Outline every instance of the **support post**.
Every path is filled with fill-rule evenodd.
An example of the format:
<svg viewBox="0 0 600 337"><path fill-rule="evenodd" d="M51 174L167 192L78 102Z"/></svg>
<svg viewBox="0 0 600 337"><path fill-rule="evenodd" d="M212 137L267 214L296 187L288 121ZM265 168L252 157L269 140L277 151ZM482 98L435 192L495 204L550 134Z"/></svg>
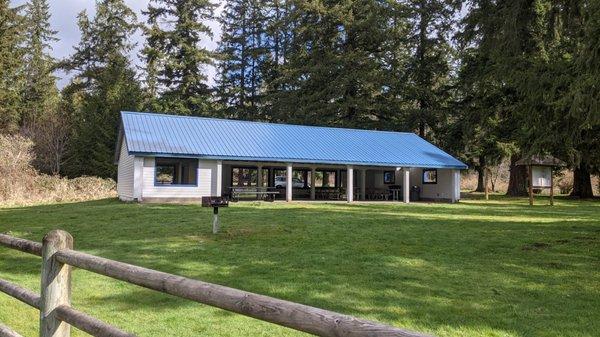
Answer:
<svg viewBox="0 0 600 337"><path fill-rule="evenodd" d="M453 180L453 184L452 203L457 203L460 199L460 171L458 170L452 170Z"/></svg>
<svg viewBox="0 0 600 337"><path fill-rule="evenodd" d="M533 179L532 172L532 166L530 165L528 165L528 182L529 202L530 206L533 206L533 182L532 177Z"/></svg>
<svg viewBox="0 0 600 337"><path fill-rule="evenodd" d="M68 233L61 230L53 230L43 237L42 250L41 289L40 308L40 337L70 337L70 325L57 319L55 309L60 306L66 306L70 307L71 285L71 266L56 261L54 254L59 251L73 248L73 237Z"/></svg>
<svg viewBox="0 0 600 337"><path fill-rule="evenodd" d="M215 188L216 190L214 195L219 196L223 195L222 194L222 181L223 177L222 170L222 161L217 161L216 168L216 179ZM199 176L199 172L197 172L197 176Z"/></svg>
<svg viewBox="0 0 600 337"><path fill-rule="evenodd" d="M293 190L292 177L293 171L292 164L287 164L286 179L286 201L291 203L292 199L292 194Z"/></svg>
<svg viewBox="0 0 600 337"><path fill-rule="evenodd" d="M262 166L258 165L260 166L257 166L257 190L260 191L260 190L263 186L262 171ZM260 193L257 193L256 198L259 199L264 195Z"/></svg>
<svg viewBox="0 0 600 337"><path fill-rule="evenodd" d="M310 193L310 198L311 200L315 200L316 198L316 185L315 187L316 179L316 168L312 167L314 168L311 168L311 174Z"/></svg>
<svg viewBox="0 0 600 337"><path fill-rule="evenodd" d="M404 193L403 199L404 203L409 203L410 201L410 172L409 168L404 168L403 171L403 195Z"/></svg>
<svg viewBox="0 0 600 337"><path fill-rule="evenodd" d="M366 200L366 169L362 169L361 171L360 180L360 200Z"/></svg>
<svg viewBox="0 0 600 337"><path fill-rule="evenodd" d="M347 194L347 202L351 203L352 201L353 203L354 195L354 177L353 173L354 171L352 166L347 166L347 182L346 186Z"/></svg>
<svg viewBox="0 0 600 337"><path fill-rule="evenodd" d="M553 168L551 168L550 183L550 205L553 206L554 204L554 187L553 172Z"/></svg>
<svg viewBox="0 0 600 337"><path fill-rule="evenodd" d="M220 229L220 225L218 213L219 208L217 207L213 207L213 217L212 230L213 234L217 234L218 233Z"/></svg>
<svg viewBox="0 0 600 337"><path fill-rule="evenodd" d="M262 166L258 166L257 169L257 187L263 187Z"/></svg>
<svg viewBox="0 0 600 337"><path fill-rule="evenodd" d="M485 200L489 200L489 187L488 182L489 178L488 171L487 167L484 167L483 171L484 177L484 192Z"/></svg>

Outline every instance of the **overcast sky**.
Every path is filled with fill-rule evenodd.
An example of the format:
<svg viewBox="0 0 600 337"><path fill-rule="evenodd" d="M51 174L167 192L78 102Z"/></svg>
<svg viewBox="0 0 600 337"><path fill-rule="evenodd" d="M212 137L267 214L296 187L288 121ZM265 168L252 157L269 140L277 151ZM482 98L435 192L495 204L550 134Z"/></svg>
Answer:
<svg viewBox="0 0 600 337"><path fill-rule="evenodd" d="M50 7L52 16L51 21L52 28L58 32L57 36L59 40L53 44L52 54L57 58L64 58L69 56L73 51L73 46L79 42L80 34L77 25L77 16L82 10L86 10L89 16L93 16L95 12L95 0L49 0ZM134 10L138 16L138 20L145 21L145 19L141 13L148 5L149 0L125 0L128 6ZM215 22L208 22L209 26L213 29L214 37L212 41L206 40L203 42L208 49L215 50L220 34L220 26ZM140 62L137 55L139 50L143 44L143 38L140 32L137 32L131 39L138 44L136 49L132 54L132 59L137 66ZM56 74L61 78L58 86L63 87L68 81L68 75L64 74ZM208 70L209 76L209 84L213 84L215 71L212 67ZM12 0L11 2L16 5L24 4L28 0Z"/></svg>

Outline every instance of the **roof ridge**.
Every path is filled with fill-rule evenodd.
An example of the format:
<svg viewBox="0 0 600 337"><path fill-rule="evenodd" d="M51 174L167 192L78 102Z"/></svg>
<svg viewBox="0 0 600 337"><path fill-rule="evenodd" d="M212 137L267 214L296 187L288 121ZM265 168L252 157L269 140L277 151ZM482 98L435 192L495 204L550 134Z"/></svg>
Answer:
<svg viewBox="0 0 600 337"><path fill-rule="evenodd" d="M389 133L396 134L403 134L416 136L422 139L421 137L416 134L412 132L400 131L381 130L363 129L355 128L339 127L316 125L291 124L287 123L277 123L254 121L234 119L211 117L180 115L164 113L154 112L121 111L121 114L153 115L160 116L176 118L199 119L208 120L212 120L228 122L251 123L255 124L268 125L275 125L290 126L310 128L318 128L340 130L367 132Z"/></svg>

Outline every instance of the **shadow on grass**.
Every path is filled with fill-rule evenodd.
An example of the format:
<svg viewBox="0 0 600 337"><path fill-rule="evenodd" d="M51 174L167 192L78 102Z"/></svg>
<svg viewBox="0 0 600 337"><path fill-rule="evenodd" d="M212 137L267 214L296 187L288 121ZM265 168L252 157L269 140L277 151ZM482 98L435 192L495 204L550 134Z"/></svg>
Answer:
<svg viewBox="0 0 600 337"><path fill-rule="evenodd" d="M459 205L431 204L396 205L384 204L353 205L335 204L236 204L222 212L223 232L216 236L210 234L211 210L192 205L148 205L126 204L111 200L71 204L0 209L0 231L8 230L25 233L26 237L38 241L49 229L62 228L74 234L76 248L94 254L159 270L405 327L448 335L461 331L469 335L486 331L522 336L545 330L550 335L585 334L592 330L599 318L597 312L588 309L600 305L598 285L600 278L600 208L593 203L586 207L573 207L570 200L552 208L530 207L502 199L497 203L470 201ZM104 294L94 298L98 305L109 303L119 310L132 310L142 305L161 311L195 305L189 302L141 289L129 289L116 295ZM2 253L0 267L3 273L38 274L36 269L14 267L32 264L30 259Z"/></svg>

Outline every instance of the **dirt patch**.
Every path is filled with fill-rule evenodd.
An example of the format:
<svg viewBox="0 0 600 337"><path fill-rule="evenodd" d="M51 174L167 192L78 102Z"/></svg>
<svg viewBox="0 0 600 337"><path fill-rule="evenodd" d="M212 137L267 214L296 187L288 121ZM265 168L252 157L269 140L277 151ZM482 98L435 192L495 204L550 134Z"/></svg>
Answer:
<svg viewBox="0 0 600 337"><path fill-rule="evenodd" d="M587 236L577 236L573 238L574 240L585 241L595 241L599 238Z"/></svg>
<svg viewBox="0 0 600 337"><path fill-rule="evenodd" d="M528 244L527 244L522 247L522 250L529 251L537 250L541 250L546 249L551 247L551 245L547 243L541 242L536 242Z"/></svg>

